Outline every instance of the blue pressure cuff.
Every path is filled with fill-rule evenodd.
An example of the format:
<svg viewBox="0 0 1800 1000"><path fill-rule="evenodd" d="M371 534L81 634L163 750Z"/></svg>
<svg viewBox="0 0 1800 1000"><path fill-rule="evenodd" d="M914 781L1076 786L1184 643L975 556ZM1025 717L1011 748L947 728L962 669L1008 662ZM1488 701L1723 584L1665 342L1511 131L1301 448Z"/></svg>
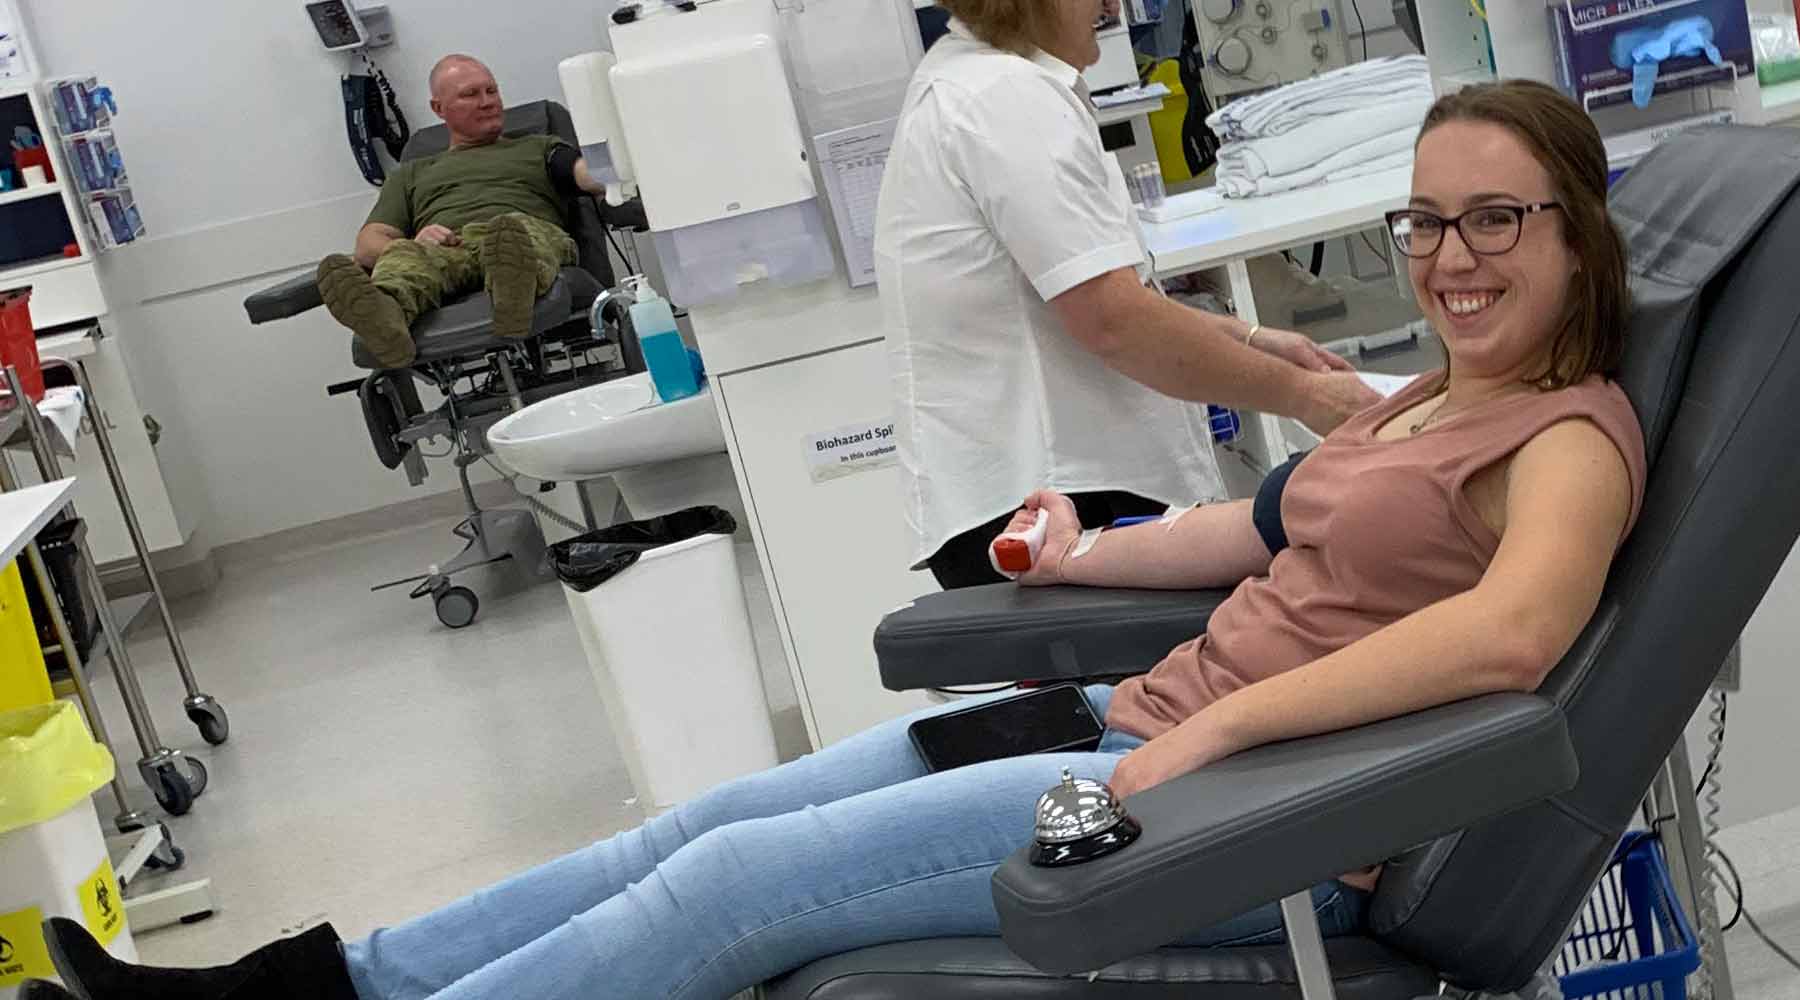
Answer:
<svg viewBox="0 0 1800 1000"><path fill-rule="evenodd" d="M1261 484L1254 499L1252 511L1253 524L1272 557L1287 548L1289 543L1281 518L1281 499L1288 481L1294 470L1310 452L1303 452L1295 455L1272 471Z"/></svg>

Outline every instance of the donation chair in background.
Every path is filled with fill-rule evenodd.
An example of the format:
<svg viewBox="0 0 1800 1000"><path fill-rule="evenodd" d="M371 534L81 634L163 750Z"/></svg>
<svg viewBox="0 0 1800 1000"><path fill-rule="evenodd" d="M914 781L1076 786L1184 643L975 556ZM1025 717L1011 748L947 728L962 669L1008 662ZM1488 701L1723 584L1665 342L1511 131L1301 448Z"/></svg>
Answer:
<svg viewBox="0 0 1800 1000"><path fill-rule="evenodd" d="M421 315L411 327L418 354L409 368L384 369L347 330L353 364L370 372L362 378L328 386L328 394L358 396L376 456L388 469L403 468L413 486L423 484L428 470L417 444L432 437L450 440L467 514L454 533L466 543L460 553L431 573L394 583L416 583L412 597L431 597L440 620L453 628L470 624L480 605L474 590L451 583L453 574L483 566L500 569L489 595L510 591L549 578L543 535L529 511L513 509L483 510L469 484L468 468L484 457L486 428L516 409L575 388L646 369L634 338L610 294L615 278L607 252L610 228L645 228L640 201L613 208L585 194L565 200L565 227L578 247L578 264L567 266L535 304L530 337L520 340L500 338L493 331L491 298L479 289ZM244 300L252 325L292 317L323 304L312 269ZM506 109L504 135L553 134L577 143L569 112L557 102L539 101ZM402 153L403 162L439 153L448 147L448 130L441 124L415 132ZM420 400L420 383L442 400L429 408Z"/></svg>

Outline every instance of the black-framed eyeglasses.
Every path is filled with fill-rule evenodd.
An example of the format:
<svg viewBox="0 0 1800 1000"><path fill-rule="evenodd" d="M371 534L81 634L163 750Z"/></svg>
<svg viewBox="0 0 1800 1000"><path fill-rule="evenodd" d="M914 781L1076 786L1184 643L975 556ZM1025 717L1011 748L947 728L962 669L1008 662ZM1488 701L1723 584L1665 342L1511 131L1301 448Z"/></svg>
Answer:
<svg viewBox="0 0 1800 1000"><path fill-rule="evenodd" d="M1429 258L1440 249L1445 231L1453 227L1472 253L1489 256L1505 254L1515 248L1520 240L1525 216L1563 208L1559 202L1540 202L1524 205L1483 205L1452 217L1445 217L1429 211L1409 209L1388 212L1385 216L1391 238L1396 248L1405 256L1416 259Z"/></svg>

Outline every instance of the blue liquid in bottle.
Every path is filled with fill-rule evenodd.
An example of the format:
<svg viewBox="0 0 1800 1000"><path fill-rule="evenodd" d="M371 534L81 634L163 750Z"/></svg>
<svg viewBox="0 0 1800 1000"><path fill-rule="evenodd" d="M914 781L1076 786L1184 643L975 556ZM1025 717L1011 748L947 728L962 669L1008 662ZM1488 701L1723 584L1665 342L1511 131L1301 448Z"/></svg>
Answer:
<svg viewBox="0 0 1800 1000"><path fill-rule="evenodd" d="M638 300L629 310L632 326L637 333L639 344L660 400L665 403L697 394L700 387L689 353L679 333L668 301L660 297L647 281L639 280L634 290Z"/></svg>

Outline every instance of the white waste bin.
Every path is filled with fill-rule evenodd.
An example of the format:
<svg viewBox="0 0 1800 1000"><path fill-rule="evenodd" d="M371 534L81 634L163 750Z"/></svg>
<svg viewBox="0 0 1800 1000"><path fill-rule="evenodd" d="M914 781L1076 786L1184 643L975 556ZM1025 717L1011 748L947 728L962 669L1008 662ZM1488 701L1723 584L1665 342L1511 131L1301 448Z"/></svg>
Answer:
<svg viewBox="0 0 1800 1000"><path fill-rule="evenodd" d="M564 586L585 652L642 808L654 815L730 779L774 766L779 762L732 536L711 532L642 551L635 563L584 593Z"/></svg>
<svg viewBox="0 0 1800 1000"><path fill-rule="evenodd" d="M0 713L0 1000L12 1000L24 979L56 977L40 930L43 919L61 915L82 924L118 959L136 961L137 955L125 917L125 903L108 854L91 793L112 778L111 755L94 741L71 703L55 704Z"/></svg>

